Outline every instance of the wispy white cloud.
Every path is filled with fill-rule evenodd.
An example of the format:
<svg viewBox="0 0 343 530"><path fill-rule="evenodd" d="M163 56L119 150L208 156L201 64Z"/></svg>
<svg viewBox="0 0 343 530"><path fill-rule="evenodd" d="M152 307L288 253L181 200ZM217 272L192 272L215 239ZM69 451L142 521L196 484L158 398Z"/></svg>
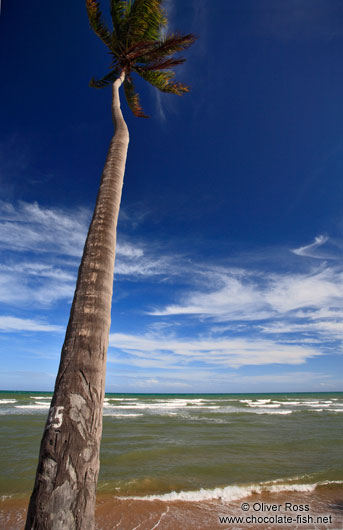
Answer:
<svg viewBox="0 0 343 530"><path fill-rule="evenodd" d="M71 300L74 291L78 264L81 256L91 214L85 207L72 210L42 206L37 203L20 202L16 204L0 201L0 250L4 250L0 272L0 302L17 305L28 304L47 306L60 300ZM158 257L142 245L130 242L119 236L115 272L117 279L121 277L133 279L171 274L175 268L167 256Z"/></svg>
<svg viewBox="0 0 343 530"><path fill-rule="evenodd" d="M240 375L238 376L234 374L231 375L231 380L236 382L239 378L239 382L243 383L256 384L266 383L281 384L292 384L297 383L303 386L304 381L313 383L313 381L317 382L318 380L324 382L322 383L330 385L331 376L329 374L325 374L307 371L290 371L292 372L287 372L268 374Z"/></svg>
<svg viewBox="0 0 343 530"><path fill-rule="evenodd" d="M343 337L343 324L342 320L338 321L327 321L312 322L307 321L301 324L302 323L287 322L271 323L260 326L261 332L269 334L293 334L306 333L307 335L315 333L326 337L331 340L335 338L339 340Z"/></svg>
<svg viewBox="0 0 343 530"><path fill-rule="evenodd" d="M118 252L121 256L131 258L139 258L143 256L144 254L143 250L127 243L122 243L124 244L119 244L119 247Z"/></svg>
<svg viewBox="0 0 343 530"><path fill-rule="evenodd" d="M214 271L209 270L207 274L202 276L204 282L203 289L188 292L184 297L183 302L178 304L168 305L161 309L156 309L150 313L155 316L180 315L201 315L202 317L211 318L222 320L231 319L240 320L260 318L265 318L270 315L270 309L266 304L263 295L258 286L251 281L248 271L243 277L241 269L236 271L231 269L227 274L223 273L219 275ZM209 286L216 284L216 288L209 290ZM211 274L213 277L213 282L211 280Z"/></svg>
<svg viewBox="0 0 343 530"><path fill-rule="evenodd" d="M42 391L51 391L53 388L53 384L56 377L56 373L51 373L38 370L24 370L6 370L0 371L0 383L1 389L5 390L7 389L11 390L20 388L22 390L35 391L33 390Z"/></svg>
<svg viewBox="0 0 343 530"><path fill-rule="evenodd" d="M326 252L323 253L318 251L319 248L326 245L327 248L326 243L331 243L331 248L334 242L330 240L329 236L320 235L315 237L315 239L313 243L291 250L295 254L299 256L315 258L320 259L332 259L342 257L342 252L339 257L337 253L338 248L334 249L336 252L333 252L332 248L326 249Z"/></svg>
<svg viewBox="0 0 343 530"><path fill-rule="evenodd" d="M157 257L152 254L144 253L139 259L123 258L120 257L116 262L115 273L116 278L118 279L117 275L122 276L128 277L132 280L142 279L154 276L158 276L169 277L174 276L177 272L175 264L168 256Z"/></svg>
<svg viewBox="0 0 343 530"><path fill-rule="evenodd" d="M270 285L266 293L266 298L268 302L277 312L281 313L308 308L319 309L333 307L341 307L341 302L343 294L343 275L340 269L326 266L325 268L311 271L307 273L298 274L272 275Z"/></svg>
<svg viewBox="0 0 343 530"><path fill-rule="evenodd" d="M232 268L227 274L221 273L221 285L209 291L207 283L206 289L190 291L184 297L182 303L165 306L161 309L156 309L150 313L155 316L198 315L204 318L211 318L219 321L232 320L248 321L279 317L292 311L304 309L319 310L340 306L343 293L342 272L335 268L326 267L322 270L315 270L308 273L289 274L275 273L266 273L237 270L237 274Z"/></svg>
<svg viewBox="0 0 343 530"><path fill-rule="evenodd" d="M157 114L160 120L164 122L165 120L166 122L165 104L163 104L162 99L162 94L156 89L154 89L155 101L156 108Z"/></svg>
<svg viewBox="0 0 343 530"><path fill-rule="evenodd" d="M174 381L164 375L157 378L146 378L138 377L132 378L134 385L136 389L140 389L141 391L155 389L155 391L159 392L161 388L165 387L167 384L168 390L172 389L175 391L183 391L188 390L192 388L191 384L179 381Z"/></svg>
<svg viewBox="0 0 343 530"><path fill-rule="evenodd" d="M175 3L175 0L163 0L163 7L167 15L168 22L166 27L163 32L163 36L169 33L173 33L176 31L183 33L195 32L196 34L201 33L201 42L197 44L197 52L195 52L193 45L189 53L191 56L200 51L200 55L204 55L206 47L207 9L206 0L193 0L192 7L193 12L190 20L188 20L186 29L179 25L182 19L178 18L181 12ZM175 112L177 99L169 94L162 93L158 89L152 88L154 97L156 114L161 122L166 122L168 113ZM188 68L187 63L179 65L175 71L178 79L183 77Z"/></svg>
<svg viewBox="0 0 343 530"><path fill-rule="evenodd" d="M57 267L52 264L43 253L39 257L47 260L43 262L37 261L37 253L31 256L25 252L25 260L19 261L22 254L16 256L11 253L11 258L3 258L7 262L0 265L0 302L9 305L30 305L31 307L37 305L46 307L59 300L71 300L74 291L76 276L76 267L61 263L62 267Z"/></svg>
<svg viewBox="0 0 343 530"><path fill-rule="evenodd" d="M58 268L54 267L52 264L35 262L23 261L25 262L6 264L0 264L0 273L15 274L24 274L30 276L42 278L48 278L60 281L61 282L75 281L75 275L68 271Z"/></svg>
<svg viewBox="0 0 343 530"><path fill-rule="evenodd" d="M295 312L294 316L300 319L321 320L330 320L337 321L335 320L343 321L343 303L337 308L326 308L324 307L319 309L301 310Z"/></svg>
<svg viewBox="0 0 343 530"><path fill-rule="evenodd" d="M283 364L290 365L303 364L307 359L320 355L316 349L306 346L279 343L271 340L239 338L228 338L220 339L216 338L184 339L166 335L137 335L116 333L110 335L110 346L133 356L129 362L139 366L147 366L151 363L169 368L183 364L188 364L196 362L200 362L204 365L236 368L248 365Z"/></svg>
<svg viewBox="0 0 343 530"><path fill-rule="evenodd" d="M184 371L174 372L171 374L163 370L154 370L154 377L149 377L150 369L146 371L142 370L137 371L133 370L122 369L116 365L116 369L112 373L110 364L107 374L107 386L110 391L122 391L123 387L132 392L167 392L192 392L194 389L193 385L196 378L199 378L206 383L206 378L214 374L200 370L195 376L194 371L188 373Z"/></svg>
<svg viewBox="0 0 343 530"><path fill-rule="evenodd" d="M0 201L0 248L3 252L0 268L0 301L6 305L35 306L46 307L60 300L71 300L75 286L76 271L79 255L81 254L90 215L86 209L80 208L72 211L53 208L42 207L37 203L30 203L20 202L16 204ZM59 265L54 264L59 260Z"/></svg>
<svg viewBox="0 0 343 530"><path fill-rule="evenodd" d="M304 269L303 259L301 271L269 271L260 264L258 270L200 262L160 249L141 240L137 241L120 235L115 269L116 279L144 282L155 278L163 290L163 299L170 301L149 311L150 297L136 307L147 324L146 333L112 333L110 337L111 352L115 348L117 365L129 364L139 370L170 370L177 374L180 367L203 366L212 370L235 369L245 366L282 365L298 365L325 353L327 344L338 340L341 333L343 282L340 268L325 261L315 268ZM74 290L78 263L90 216L85 208L72 211L25 203L13 204L2 202L0 206L0 247L5 250L3 262L0 266L0 302L17 306L45 308L61 300L71 301ZM44 323L41 318L33 318L28 319L3 317L0 328L4 331L61 331L60 327ZM313 252L328 241L323 238L318 238L310 247ZM298 256L303 256L310 251L309 245L298 248Z"/></svg>
<svg viewBox="0 0 343 530"><path fill-rule="evenodd" d="M30 203L20 202L15 205L8 202L0 201L0 248L16 252L30 252L43 255L47 253L72 257L81 257L91 216L90 210L83 208L78 208L73 210L40 206L38 203ZM129 266L142 264L142 270L146 270L148 274L157 273L157 269L163 271L163 264L167 267L167 259L158 260L158 267L153 267L154 256L148 256L146 250L138 244L129 242L119 235L116 251L117 257L117 274L126 274L125 265Z"/></svg>
<svg viewBox="0 0 343 530"><path fill-rule="evenodd" d="M132 369L124 368L116 361L114 370L110 369L116 360L112 359L108 372L107 383L110 391L120 391L124 388L133 392L141 391L170 392L257 392L263 391L267 388L271 391L318 391L318 389L329 391L340 390L342 382L340 377L321 371L316 372L305 368L299 371L296 366L290 367L274 365L268 370L267 366L264 373L253 373L244 371L244 366L240 369L232 369L222 366L216 367L197 365L195 369L192 364L166 369L160 367L140 366ZM154 383L148 384L149 379L153 379Z"/></svg>
<svg viewBox="0 0 343 530"><path fill-rule="evenodd" d="M215 268L197 274L204 283L193 287L189 285L188 291L184 291L177 302L150 311L150 317L163 318L162 322L183 322L183 326L201 321L203 328L218 336L247 335L254 338L256 344L261 344L269 351L271 347L280 353L279 342L287 343L287 349L292 345L316 345L316 351L327 351L328 342L337 351L337 343L343 335L342 319L343 315L343 274L338 266L330 266L325 262L319 267L313 268L306 272L274 272L247 270L230 268L226 271ZM267 359L261 350L257 355L263 362ZM265 345L263 339L272 340Z"/></svg>
<svg viewBox="0 0 343 530"><path fill-rule="evenodd" d="M83 208L71 211L65 211L61 209L42 207L37 203L20 202L16 205L0 201L0 248L26 252L49 252L71 256L79 256L82 252L91 212Z"/></svg>
<svg viewBox="0 0 343 530"><path fill-rule="evenodd" d="M61 326L49 324L44 322L41 322L36 320L19 318L11 316L0 316L0 330L6 332L28 331L33 332L63 332L64 330Z"/></svg>

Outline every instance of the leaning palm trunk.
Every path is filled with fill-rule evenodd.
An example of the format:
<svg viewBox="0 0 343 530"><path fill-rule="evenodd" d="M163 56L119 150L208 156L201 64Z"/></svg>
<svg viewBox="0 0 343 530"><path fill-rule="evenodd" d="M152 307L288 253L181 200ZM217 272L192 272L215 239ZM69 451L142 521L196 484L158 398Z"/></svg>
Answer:
<svg viewBox="0 0 343 530"><path fill-rule="evenodd" d="M58 373L48 418L42 440L35 483L29 506L25 530L92 530L94 526L94 512L97 480L99 471L99 453L102 425L102 412L105 383L106 360L110 323L117 222L119 211L129 137L128 130L120 109L119 88L125 77L124 73L113 83L113 101L112 106L115 134L111 142L103 173L94 213L90 226L81 263Z"/></svg>
<svg viewBox="0 0 343 530"><path fill-rule="evenodd" d="M94 213L87 238L81 263L52 402L41 446L35 485L30 502L25 530L93 530L96 487L99 469L99 450L102 425L102 409L104 396L106 356L109 335L117 220L119 211L129 134L121 113L118 90L122 82L127 103L135 116L146 118L133 84L132 71L163 92L181 95L188 92L188 87L182 83L173 81L174 73L170 68L183 63L185 59L173 56L189 47L195 40L195 35L162 34L168 22L161 7L162 0L110 0L110 9L113 27L111 32L102 19L98 0L86 0L87 12L91 27L109 49L112 59L110 72L98 81L92 79L91 86L102 88L113 82L113 115L115 131L106 162Z"/></svg>

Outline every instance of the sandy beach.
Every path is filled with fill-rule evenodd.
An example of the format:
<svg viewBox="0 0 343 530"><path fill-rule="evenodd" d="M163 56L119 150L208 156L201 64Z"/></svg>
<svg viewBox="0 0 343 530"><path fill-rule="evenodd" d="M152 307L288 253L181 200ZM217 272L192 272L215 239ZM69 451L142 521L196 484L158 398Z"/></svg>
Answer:
<svg viewBox="0 0 343 530"><path fill-rule="evenodd" d="M125 499L111 495L98 495L96 513L96 530L168 530L212 530L221 528L227 530L284 530L339 530L343 528L343 488L334 488L308 494L289 492L291 493L253 495L228 504L217 500L202 502L163 501L159 500L150 501L146 500ZM20 498L1 499L0 510L0 527L7 530L22 530L24 525L28 498ZM250 507L245 513L242 509L243 502ZM234 520L229 517L243 517L244 521ZM288 517L292 517L292 522L286 522ZM307 505L309 510L305 511Z"/></svg>

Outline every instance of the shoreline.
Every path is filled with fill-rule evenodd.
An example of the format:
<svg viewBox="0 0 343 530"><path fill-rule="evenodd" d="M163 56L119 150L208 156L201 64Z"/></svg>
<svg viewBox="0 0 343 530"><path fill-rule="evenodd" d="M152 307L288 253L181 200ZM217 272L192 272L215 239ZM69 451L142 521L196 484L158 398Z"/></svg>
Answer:
<svg viewBox="0 0 343 530"><path fill-rule="evenodd" d="M139 500L129 497L125 498L106 493L97 495L96 510L96 530L134 530L150 530L157 528L161 530L213 530L218 529L255 530L339 530L343 528L343 487L307 492L286 491L275 493L265 492L250 495L244 498L227 503L217 499L203 501L159 500ZM0 502L0 527L9 530L23 530L29 497L3 497ZM230 517L243 517L243 522L229 520ZM242 511L242 505L250 505L247 511Z"/></svg>
<svg viewBox="0 0 343 530"><path fill-rule="evenodd" d="M112 397L107 393L104 408L104 425L101 450L101 465L96 510L96 530L230 530L278 529L299 530L343 530L343 469L340 447L343 394L311 393L294 398L295 394L251 394L208 396L159 395L134 397L127 395ZM9 530L22 530L37 462L36 456L48 404L47 396L31 393L2 395L0 406L3 428L7 435L2 441L0 495L0 527ZM309 505L307 509L297 507L292 514L285 503ZM247 510L242 509L242 503L250 503Z"/></svg>

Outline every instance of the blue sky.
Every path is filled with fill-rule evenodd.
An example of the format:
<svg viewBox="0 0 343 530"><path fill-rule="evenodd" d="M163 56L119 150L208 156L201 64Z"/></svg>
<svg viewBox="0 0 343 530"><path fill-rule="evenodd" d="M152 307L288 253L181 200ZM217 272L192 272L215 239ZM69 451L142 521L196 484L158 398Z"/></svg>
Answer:
<svg viewBox="0 0 343 530"><path fill-rule="evenodd" d="M215 0L167 0L170 30L196 33L200 39L187 51L187 62L177 69L177 78L191 85L193 91L182 98L161 94L138 82L144 110L152 117L148 120L134 118L123 101L123 110L131 133L119 228L107 378L107 392L222 392L329 391L342 390L342 263L343 69L343 5L335 0ZM106 49L89 28L83 2L33 0L29 3L3 1L0 19L1 104L0 141L0 389L49 390L53 388L82 249L112 131L109 90L97 91L88 87L89 78L104 75L110 65Z"/></svg>

